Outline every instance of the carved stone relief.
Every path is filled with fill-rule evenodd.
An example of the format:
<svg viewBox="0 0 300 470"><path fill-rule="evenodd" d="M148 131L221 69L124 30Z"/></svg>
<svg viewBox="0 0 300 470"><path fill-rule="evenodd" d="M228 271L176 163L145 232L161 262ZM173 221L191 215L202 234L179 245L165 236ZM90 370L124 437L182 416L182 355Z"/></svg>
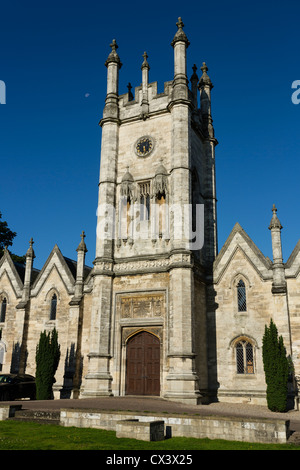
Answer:
<svg viewBox="0 0 300 470"><path fill-rule="evenodd" d="M119 310L119 315L121 319L130 318L145 318L164 317L166 308L165 301L165 294L161 292L149 292L151 293L137 294L133 293L129 294L122 294L118 295L117 307Z"/></svg>

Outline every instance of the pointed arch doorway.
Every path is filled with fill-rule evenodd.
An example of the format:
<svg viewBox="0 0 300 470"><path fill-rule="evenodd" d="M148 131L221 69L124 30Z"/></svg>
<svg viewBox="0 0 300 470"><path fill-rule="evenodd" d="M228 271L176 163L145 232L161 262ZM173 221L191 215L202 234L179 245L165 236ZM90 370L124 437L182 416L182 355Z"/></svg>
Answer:
<svg viewBox="0 0 300 470"><path fill-rule="evenodd" d="M126 350L126 380L125 395L141 395L160 396L160 340L156 336L145 331L143 331L134 335L128 340Z"/></svg>

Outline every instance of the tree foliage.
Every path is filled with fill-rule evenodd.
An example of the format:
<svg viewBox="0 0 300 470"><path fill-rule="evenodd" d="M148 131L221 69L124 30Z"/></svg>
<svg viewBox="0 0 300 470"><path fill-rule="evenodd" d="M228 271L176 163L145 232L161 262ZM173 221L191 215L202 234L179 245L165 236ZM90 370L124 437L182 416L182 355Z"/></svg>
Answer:
<svg viewBox="0 0 300 470"><path fill-rule="evenodd" d="M282 336L278 337L278 331L276 326L272 319L271 319L269 327L265 326L265 331L263 339L263 360L267 390L267 400L268 408L272 411L281 412L285 412L287 408L288 378L289 374L289 363L284 345Z"/></svg>
<svg viewBox="0 0 300 470"><path fill-rule="evenodd" d="M15 238L17 234L10 229L6 221L2 221L2 214L0 211L0 259L3 254L5 248L12 246L14 238ZM25 263L26 256L19 256L11 253L11 258L12 257L13 261L23 264Z"/></svg>
<svg viewBox="0 0 300 470"><path fill-rule="evenodd" d="M2 215L1 211L0 213L0 250L4 251L3 250L5 247L12 246L13 242L13 240L17 233L10 230L6 221L1 221Z"/></svg>
<svg viewBox="0 0 300 470"><path fill-rule="evenodd" d="M41 332L39 343L36 349L36 398L39 400L48 400L53 398L52 386L55 381L54 377L60 360L60 347L58 343L58 335L56 329L54 328L51 333Z"/></svg>

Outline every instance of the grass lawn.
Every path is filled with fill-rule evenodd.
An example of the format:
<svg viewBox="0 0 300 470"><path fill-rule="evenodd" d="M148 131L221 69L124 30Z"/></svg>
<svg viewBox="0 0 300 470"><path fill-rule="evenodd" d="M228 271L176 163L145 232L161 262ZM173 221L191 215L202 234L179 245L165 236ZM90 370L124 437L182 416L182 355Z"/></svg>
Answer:
<svg viewBox="0 0 300 470"><path fill-rule="evenodd" d="M109 450L117 451L122 450L146 450L165 451L172 450L176 451L193 450L300 450L299 446L284 444L258 444L220 440L200 439L177 437L156 442L146 442L133 439L117 438L115 431L109 431L85 428L85 429L73 427L63 427L56 425L31 422L0 421L0 450Z"/></svg>

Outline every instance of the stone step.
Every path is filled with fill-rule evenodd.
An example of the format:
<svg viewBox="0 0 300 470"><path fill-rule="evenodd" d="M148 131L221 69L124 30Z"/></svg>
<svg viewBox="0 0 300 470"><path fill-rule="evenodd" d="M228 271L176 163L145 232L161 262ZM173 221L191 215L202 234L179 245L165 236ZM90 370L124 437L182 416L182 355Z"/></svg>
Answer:
<svg viewBox="0 0 300 470"><path fill-rule="evenodd" d="M37 422L44 423L60 424L60 412L58 411L48 411L28 410L16 410L14 415L15 416L9 419L21 421L33 421Z"/></svg>

